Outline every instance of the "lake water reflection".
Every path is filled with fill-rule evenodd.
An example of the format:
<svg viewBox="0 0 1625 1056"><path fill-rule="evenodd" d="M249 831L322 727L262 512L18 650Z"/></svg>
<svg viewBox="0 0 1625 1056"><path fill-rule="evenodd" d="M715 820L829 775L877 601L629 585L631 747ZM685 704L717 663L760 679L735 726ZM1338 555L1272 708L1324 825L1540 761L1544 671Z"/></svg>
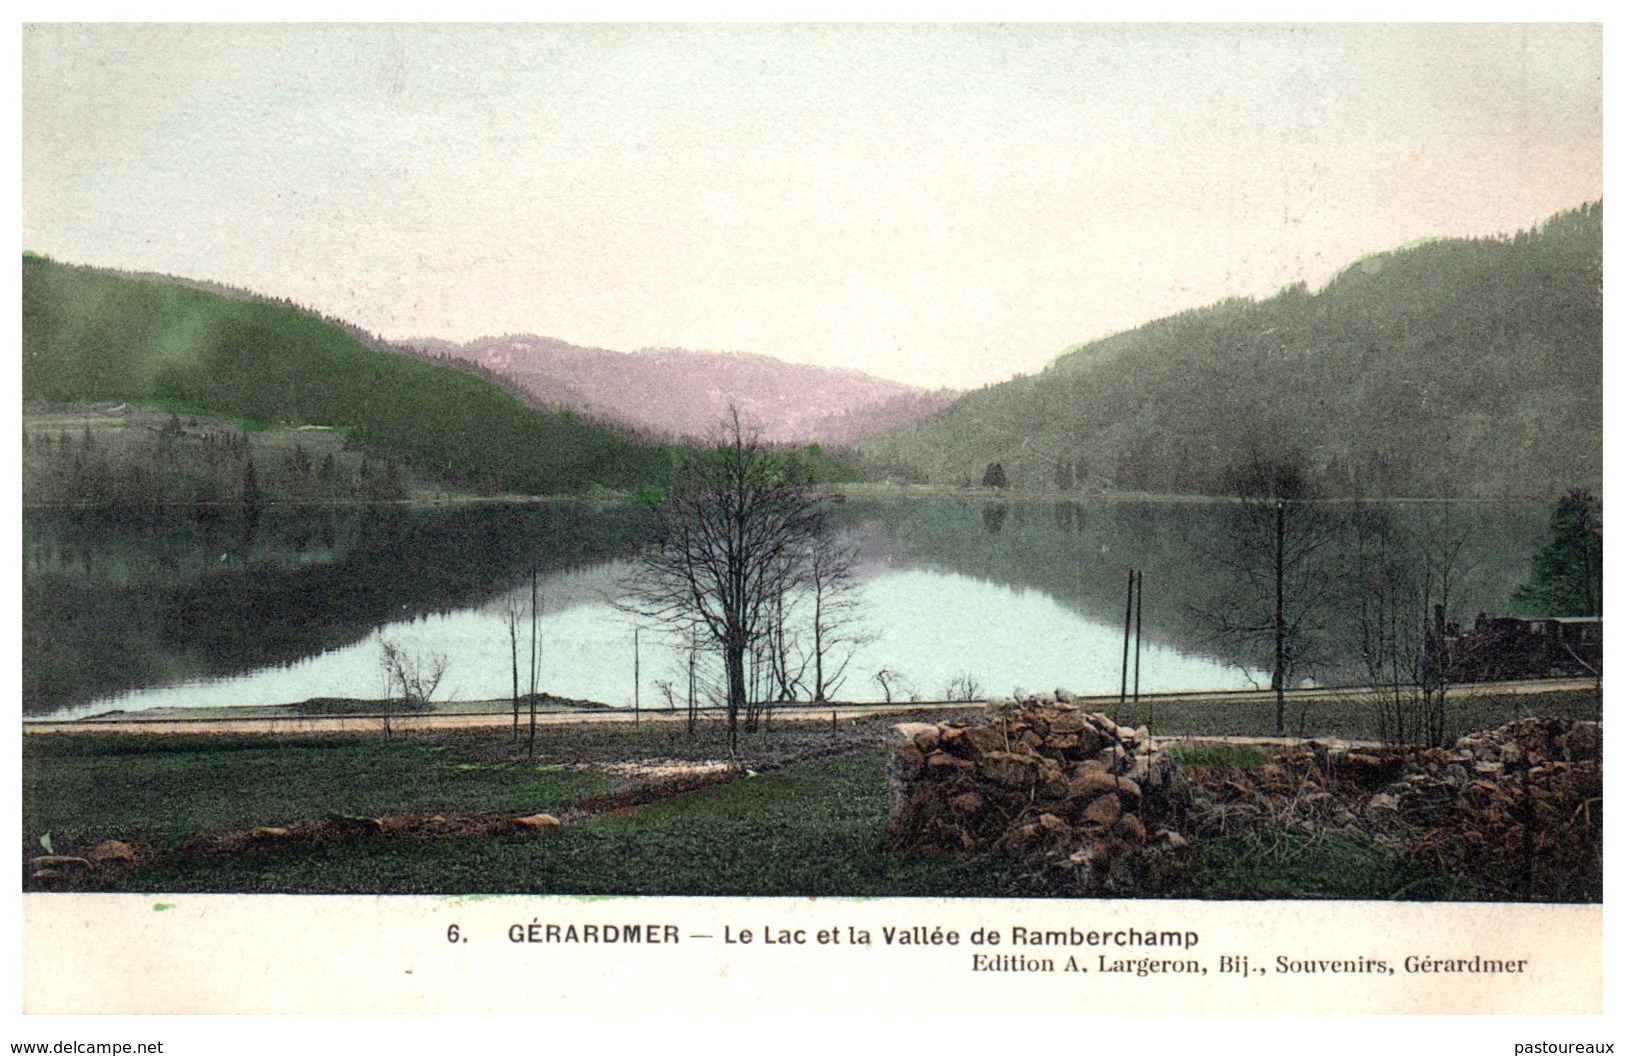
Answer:
<svg viewBox="0 0 1625 1056"><path fill-rule="evenodd" d="M24 518L24 713L68 717L119 709L288 703L316 697L380 697L380 638L424 655L442 652L450 662L439 699L500 699L511 691L510 645L503 611L510 600L528 603L530 565L540 566L542 690L556 695L630 707L633 699L633 618L613 604L647 524L646 512L629 506L561 504L433 510L266 510L250 524L239 512L206 518L175 512L130 516L33 510ZM1214 505L1005 503L945 500L844 502L837 520L859 547L858 583L864 635L836 695L844 700L881 699L881 670L895 695L936 699L969 683L986 695L1065 688L1084 693L1115 693L1121 676L1124 582L1128 568L1145 570L1145 639L1139 681L1145 691L1212 689L1252 685L1258 674L1204 652L1195 610L1211 582L1200 552L1226 508ZM1539 536L1543 514L1537 507L1475 508L1450 514L1470 529L1484 553L1463 603L1491 607L1515 585ZM641 632L639 698L643 707L666 707L665 681L681 707L686 687L686 654L648 627Z"/></svg>
<svg viewBox="0 0 1625 1056"><path fill-rule="evenodd" d="M875 637L854 651L837 699L881 699L877 672L888 670L897 698L941 699L969 684L995 694L1060 687L1088 693L1116 691L1120 680L1123 629L1086 620L1040 591L985 582L959 574L915 569L882 573L859 586L865 625ZM317 697L375 697L383 694L379 639L386 639L419 656L442 653L449 663L437 700L505 699L512 685L509 637L500 602L388 624L363 641L289 664L241 675L181 682L107 697L63 713L63 717L113 710L287 703ZM543 616L539 622L541 689L554 695L627 707L633 704L634 619L606 600L581 597L578 580L608 580L603 568L585 576L549 577L541 586ZM1151 643L1141 650L1141 686L1145 691L1222 688L1250 684L1238 669ZM640 636L639 695L642 707L666 707L659 683L671 683L680 707L686 690L686 652L650 629ZM513 599L528 605L528 587L514 592ZM522 652L528 652L528 629L522 629ZM554 592L562 588L574 595L563 601Z"/></svg>

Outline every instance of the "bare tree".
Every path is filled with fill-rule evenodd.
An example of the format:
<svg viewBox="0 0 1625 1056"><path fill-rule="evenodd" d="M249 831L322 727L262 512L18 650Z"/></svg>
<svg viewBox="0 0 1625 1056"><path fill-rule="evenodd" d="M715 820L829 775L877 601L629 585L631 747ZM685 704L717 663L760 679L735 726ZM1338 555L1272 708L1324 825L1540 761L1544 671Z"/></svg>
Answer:
<svg viewBox="0 0 1625 1056"><path fill-rule="evenodd" d="M1414 610L1412 571L1399 555L1406 543L1385 510L1359 510L1354 517L1351 594L1351 629L1355 654L1375 702L1379 736L1389 743L1402 743L1417 706L1414 692L1422 655L1422 613Z"/></svg>
<svg viewBox="0 0 1625 1056"><path fill-rule="evenodd" d="M750 656L750 703L745 716L745 729L754 729L759 720L770 722L774 701L794 701L802 692L807 661L796 625L801 592L799 579L791 584L770 609L763 633L757 637Z"/></svg>
<svg viewBox="0 0 1625 1056"><path fill-rule="evenodd" d="M872 679L881 691L886 704L893 704L895 699L906 694L913 700L916 694L910 681L899 672L888 668L883 668L873 674Z"/></svg>
<svg viewBox="0 0 1625 1056"><path fill-rule="evenodd" d="M427 710L449 666L445 655L437 652L423 656L407 652L404 648L384 638L380 643L384 665L392 696L398 690L400 700L408 711Z"/></svg>
<svg viewBox="0 0 1625 1056"><path fill-rule="evenodd" d="M775 606L768 628L752 658L758 693L764 698L761 714L770 718L773 701L795 701L805 693L817 704L828 701L843 682L846 670L859 647L874 639L860 624L860 607L853 570L857 555L856 547L840 539L821 511L815 530L799 560L797 576ZM752 712L747 721L747 728L758 712Z"/></svg>
<svg viewBox="0 0 1625 1056"><path fill-rule="evenodd" d="M1447 630L1462 578L1471 572L1470 533L1453 524L1447 515L1406 532L1385 509L1363 509L1352 516L1351 607L1354 652L1376 701L1379 735L1390 743L1444 744L1448 736L1447 698L1464 658L1448 648Z"/></svg>
<svg viewBox="0 0 1625 1056"><path fill-rule="evenodd" d="M384 720L385 735L392 735L395 712L415 713L429 710L432 699L443 679L449 664L444 654L436 652L423 655L411 653L390 639L380 639L380 659L388 705Z"/></svg>
<svg viewBox="0 0 1625 1056"><path fill-rule="evenodd" d="M799 599L795 594L786 591L775 607L771 628L767 636L768 647L766 653L772 685L772 694L780 701L797 700L803 690L807 660L802 650L795 622Z"/></svg>
<svg viewBox="0 0 1625 1056"><path fill-rule="evenodd" d="M839 540L829 531L819 533L811 542L806 559L805 586L810 608L810 659L813 701L822 703L832 698L844 679L846 669L858 647L872 641L874 637L858 627L858 607L853 570L856 559L856 548Z"/></svg>
<svg viewBox="0 0 1625 1056"><path fill-rule="evenodd" d="M784 461L774 456L744 427L737 408L730 408L719 446L693 456L659 507L655 542L645 555L626 607L678 632L696 635L704 646L719 651L724 672L729 745L736 749L740 715L749 712L750 698L747 664L753 650L770 631L785 595L796 583L807 548L821 526L815 497L795 480Z"/></svg>
<svg viewBox="0 0 1625 1056"><path fill-rule="evenodd" d="M1341 517L1319 499L1318 489L1299 458L1270 459L1256 454L1249 465L1226 472L1226 487L1239 499L1217 537L1202 550L1228 573L1228 586L1212 608L1196 614L1208 624L1210 641L1236 659L1269 666L1271 688L1276 694L1276 732L1286 732L1285 692L1289 685L1313 669L1319 658L1335 576L1327 562L1341 529Z"/></svg>

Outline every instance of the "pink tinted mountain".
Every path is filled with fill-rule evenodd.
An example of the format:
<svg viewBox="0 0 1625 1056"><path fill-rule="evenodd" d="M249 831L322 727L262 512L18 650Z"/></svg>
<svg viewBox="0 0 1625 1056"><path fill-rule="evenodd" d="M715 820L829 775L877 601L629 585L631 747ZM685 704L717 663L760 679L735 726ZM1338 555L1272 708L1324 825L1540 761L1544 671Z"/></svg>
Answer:
<svg viewBox="0 0 1625 1056"><path fill-rule="evenodd" d="M953 390L929 390L851 370L788 363L764 355L653 349L629 353L576 346L549 337L505 336L461 344L423 339L403 343L429 358L465 362L541 408L572 411L592 420L644 435L650 439L706 438L720 423L731 401L767 442L839 445L930 415L949 405L961 394Z"/></svg>

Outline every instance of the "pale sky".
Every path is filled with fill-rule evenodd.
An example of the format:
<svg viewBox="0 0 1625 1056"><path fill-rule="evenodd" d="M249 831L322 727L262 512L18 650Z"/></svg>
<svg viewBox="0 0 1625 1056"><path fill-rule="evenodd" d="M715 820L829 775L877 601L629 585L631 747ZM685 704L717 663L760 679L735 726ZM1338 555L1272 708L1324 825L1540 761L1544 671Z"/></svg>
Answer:
<svg viewBox="0 0 1625 1056"><path fill-rule="evenodd" d="M743 352L859 369L918 384L973 386L1039 370L1068 346L1231 295L1266 296L1299 279L1317 287L1354 259L1424 237L1509 233L1602 194L1602 31L1597 25L470 26L33 25L23 28L23 247L69 262L186 275L286 297L396 339L531 333L620 350L667 346Z"/></svg>

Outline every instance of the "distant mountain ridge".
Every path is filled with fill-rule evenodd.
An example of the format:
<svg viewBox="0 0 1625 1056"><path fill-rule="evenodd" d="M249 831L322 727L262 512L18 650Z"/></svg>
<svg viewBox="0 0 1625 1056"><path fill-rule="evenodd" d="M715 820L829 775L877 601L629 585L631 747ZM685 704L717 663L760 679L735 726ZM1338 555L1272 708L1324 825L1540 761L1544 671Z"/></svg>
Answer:
<svg viewBox="0 0 1625 1056"><path fill-rule="evenodd" d="M1551 497L1570 487L1600 488L1602 459L1602 205L1598 201L1552 217L1537 228L1508 237L1424 240L1352 263L1315 294L1299 283L1266 300L1230 299L1072 348L1038 374L977 390L940 414L866 438L857 445L868 475L945 484L978 484L1001 476L1013 489L1222 494L1226 471L1257 456L1298 459L1335 495L1440 498Z"/></svg>
<svg viewBox="0 0 1625 1056"><path fill-rule="evenodd" d="M627 352L577 346L556 339L525 334L475 340L466 344L424 339L401 342L429 357L470 363L487 376L504 382L534 406L575 412L584 418L651 439L704 439L715 429L732 401L767 442L847 445L866 435L913 421L947 407L960 393L950 390L928 390L849 369L795 364L758 354L656 349Z"/></svg>

